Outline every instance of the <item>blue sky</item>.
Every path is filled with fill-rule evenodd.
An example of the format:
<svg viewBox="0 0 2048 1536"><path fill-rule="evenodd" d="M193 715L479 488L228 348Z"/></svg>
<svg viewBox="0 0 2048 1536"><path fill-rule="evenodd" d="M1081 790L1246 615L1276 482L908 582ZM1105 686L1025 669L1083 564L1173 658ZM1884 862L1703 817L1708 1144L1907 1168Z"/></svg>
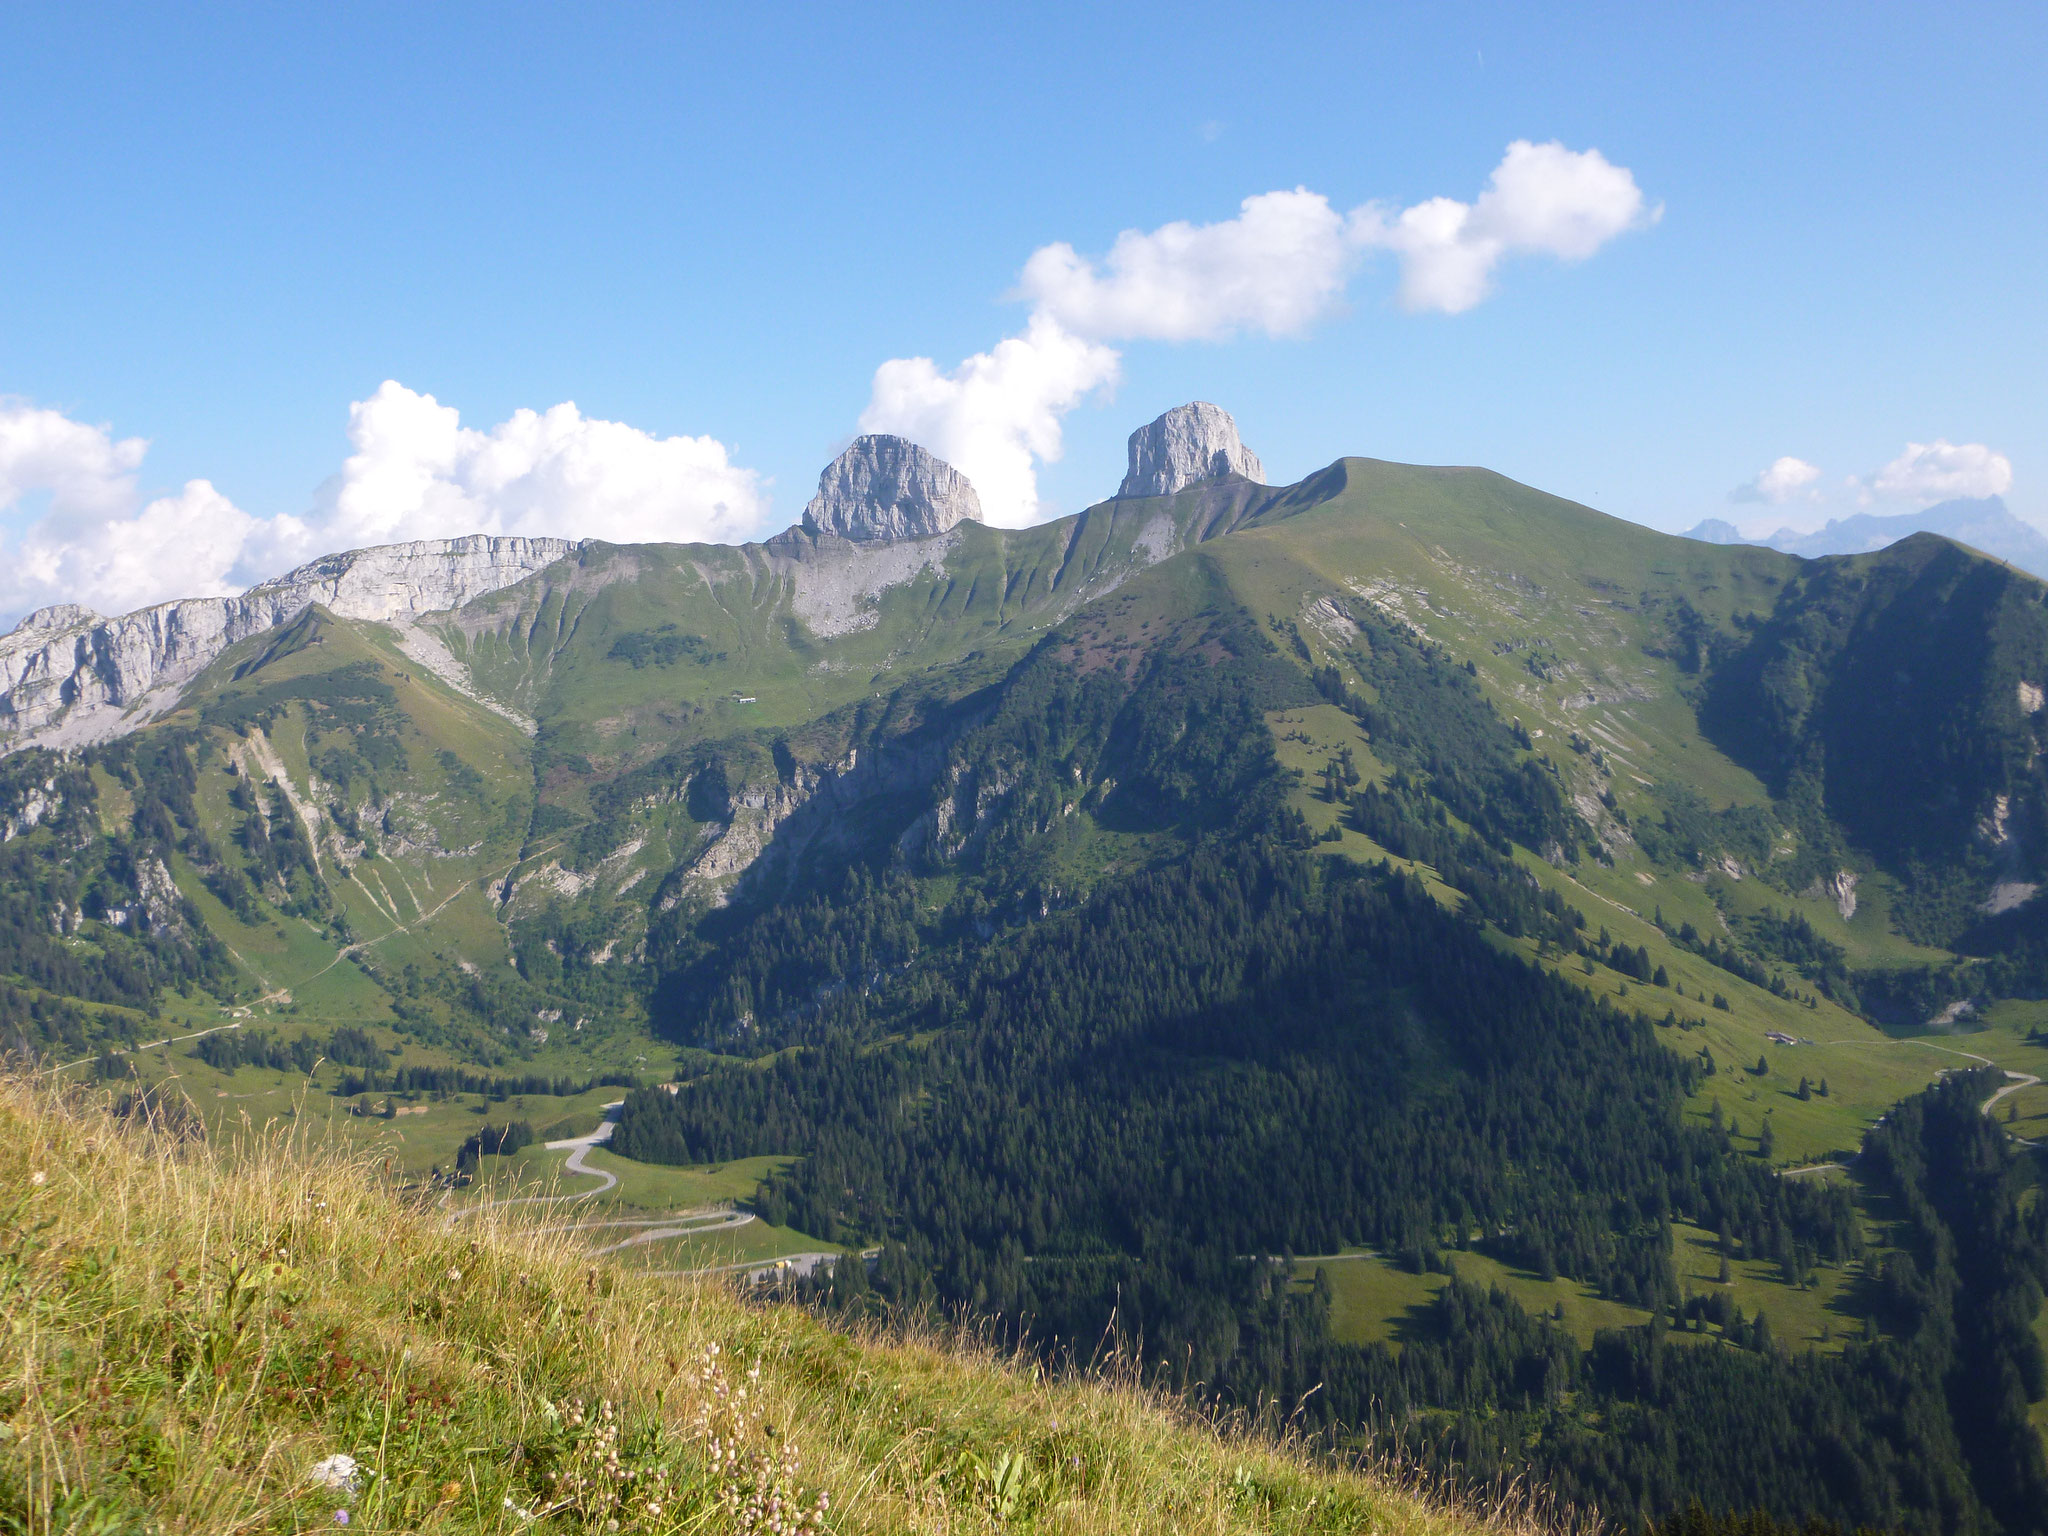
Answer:
<svg viewBox="0 0 2048 1536"><path fill-rule="evenodd" d="M1888 487L1872 510L1906 510L1938 485L2002 483L2021 514L2048 520L2048 9L2030 5L1229 7L833 8L223 6L198 11L78 4L9 6L0 23L0 394L35 440L0 477L0 612L83 581L104 604L169 580L228 583L342 532L420 530L480 506L508 530L578 519L578 489L606 476L586 529L617 537L667 492L719 501L698 532L772 531L797 517L823 463L862 426L938 419L878 403L877 366L925 356L939 378L1060 306L1014 296L1033 252L1066 241L1095 274L1121 231L1234 220L1245 198L1306 187L1340 219L1371 203L1388 219L1437 196L1474 204L1516 140L1603 156L1641 195L1583 260L1509 249L1462 312L1403 304L1404 249L1390 236L1345 236L1340 282L1282 325L1231 311L1190 340L1149 319L1082 338L1114 352L1115 378L1049 410L1061 456L1032 460L1037 516L1074 510L1115 490L1130 428L1190 397L1225 404L1278 483L1346 454L1487 466L1615 513L1673 529L1707 516L1808 523ZM422 394L481 430L572 400L580 412L468 446L437 511L386 515L381 497L425 494L350 432L350 408L391 380L403 388L357 428L448 435ZM191 524L220 546L188 570L125 523L154 506L159 530ZM1916 442L1983 450L1947 464L1961 480L1872 479ZM1730 492L1784 457L1816 469L1769 482L1782 501L1731 503ZM484 486L491 454L528 453L518 487ZM682 512L647 517L655 537L690 524Z"/></svg>

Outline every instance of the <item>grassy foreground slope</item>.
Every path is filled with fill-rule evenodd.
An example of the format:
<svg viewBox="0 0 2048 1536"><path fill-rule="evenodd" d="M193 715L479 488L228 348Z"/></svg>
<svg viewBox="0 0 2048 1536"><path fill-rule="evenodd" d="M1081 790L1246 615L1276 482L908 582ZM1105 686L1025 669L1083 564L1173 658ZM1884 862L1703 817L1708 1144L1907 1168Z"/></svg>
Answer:
<svg viewBox="0 0 2048 1536"><path fill-rule="evenodd" d="M1504 1516L1454 1510L1372 1477L1320 1471L1289 1449L1188 1421L1137 1390L1016 1372L967 1347L846 1336L791 1308L748 1306L723 1289L593 1267L564 1242L505 1222L477 1221L455 1231L381 1187L373 1164L264 1136L232 1149L181 1143L16 1080L0 1083L0 1313L0 1525L11 1531L437 1531L981 1531L1029 1518L1039 1530L1459 1533L1507 1526Z"/></svg>

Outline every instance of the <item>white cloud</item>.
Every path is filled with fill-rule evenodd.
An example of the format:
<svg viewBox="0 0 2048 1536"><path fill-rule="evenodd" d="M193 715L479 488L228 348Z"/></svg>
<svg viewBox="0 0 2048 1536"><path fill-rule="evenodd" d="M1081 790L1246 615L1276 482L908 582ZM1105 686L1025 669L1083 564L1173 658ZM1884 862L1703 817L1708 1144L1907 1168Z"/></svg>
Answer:
<svg viewBox="0 0 2048 1536"><path fill-rule="evenodd" d="M1099 268L1064 241L1041 247L1026 261L1018 291L1046 315L1077 334L1105 339L1214 340L1242 330L1274 335L1298 334L1336 305L1361 256L1344 220L1324 196L1299 188L1245 198L1238 218L1203 226L1177 220L1148 233L1129 229L1119 235Z"/></svg>
<svg viewBox="0 0 2048 1536"><path fill-rule="evenodd" d="M1819 494L1816 483L1823 473L1817 466L1792 456L1779 458L1755 477L1731 493L1731 501L1783 505L1796 499L1818 500Z"/></svg>
<svg viewBox="0 0 2048 1536"><path fill-rule="evenodd" d="M0 399L0 512L11 507L28 494L47 493L54 513L87 515L115 511L129 504L134 494L134 477L148 446L141 437L115 441L108 427L77 422L53 410L36 408L23 402Z"/></svg>
<svg viewBox="0 0 2048 1536"><path fill-rule="evenodd" d="M240 589L232 574L255 520L237 508L205 480L194 479L176 495L154 499L137 510L111 516L50 514L29 528L18 544L4 550L5 575L0 577L0 615L16 615L53 602L78 602L104 613L120 613L177 596L213 596Z"/></svg>
<svg viewBox="0 0 2048 1536"><path fill-rule="evenodd" d="M1927 444L1909 443L1903 453L1869 478L1869 491L1884 499L1931 503L1954 498L1978 498L2004 494L2013 482L2010 459L1982 444L1953 444L1941 438Z"/></svg>
<svg viewBox="0 0 2048 1536"><path fill-rule="evenodd" d="M657 437L621 423L585 418L571 402L541 412L522 410L489 431L463 427L456 410L390 380L350 409L350 455L306 516L252 517L202 479L141 506L135 480L147 445L30 405L0 404L0 517L40 498L43 514L11 540L0 523L0 622L50 602L74 601L114 614L163 600L233 592L322 553L374 544L479 533L592 537L621 542L731 540L755 532L768 510L759 475L732 463L724 446L710 437Z"/></svg>
<svg viewBox="0 0 2048 1536"><path fill-rule="evenodd" d="M1352 237L1362 244L1389 249L1399 256L1402 268L1400 299L1406 308L1456 314L1471 309L1491 293L1496 266L1513 254L1542 254L1571 262L1586 259L1619 234L1657 222L1663 208L1648 206L1629 169L1612 164L1596 149L1575 152L1556 142L1536 144L1520 139L1511 144L1481 195L1471 204L1440 196L1396 212L1374 204L1355 211L1349 220Z"/></svg>
<svg viewBox="0 0 2048 1536"><path fill-rule="evenodd" d="M878 368L862 427L907 436L954 464L974 482L992 521L1020 524L1038 519L1035 464L1058 457L1061 417L1093 391L1116 380L1119 358L1108 342L1218 340L1236 334L1299 335L1342 306L1349 283L1373 249L1392 250L1401 262L1400 301L1408 308L1460 313L1486 298L1502 260L1523 253L1582 261L1620 233L1656 222L1662 208L1648 208L1631 172L1594 151L1515 141L1474 203L1439 197L1400 211L1372 203L1342 214L1321 194L1300 187L1246 197L1236 217L1205 226L1177 220L1150 231L1125 230L1099 260L1062 241L1042 246L1027 258L1014 296L1032 301L1032 316L1024 332L944 373L928 358L893 359Z"/></svg>
<svg viewBox="0 0 2048 1536"><path fill-rule="evenodd" d="M1073 336L1050 317L1038 313L1020 336L1011 337L943 373L930 358L893 359L876 370L870 402L859 420L863 432L888 432L914 440L961 471L975 485L987 521L998 526L1021 526L1036 520L1038 509L1034 463L1055 461L1062 455L1062 417L1091 392L1116 382L1119 356L1112 348Z"/></svg>
<svg viewBox="0 0 2048 1536"><path fill-rule="evenodd" d="M18 539L0 538L0 615L15 615L54 601L72 601L117 612L186 591L201 596L230 590L226 579L251 520L204 480L192 480L177 494L138 505L137 474L148 446L142 438L116 439L108 427L75 421L56 411L16 401L0 401L0 516L26 504L40 513Z"/></svg>
<svg viewBox="0 0 2048 1536"><path fill-rule="evenodd" d="M709 437L657 437L621 423L587 418L570 402L539 412L523 408L489 431L461 426L457 410L388 380L368 399L351 405L349 435L352 450L328 505L316 512L311 535L326 549L475 533L591 537L621 542L725 541L751 533L767 511L760 477L732 463L724 445Z"/></svg>

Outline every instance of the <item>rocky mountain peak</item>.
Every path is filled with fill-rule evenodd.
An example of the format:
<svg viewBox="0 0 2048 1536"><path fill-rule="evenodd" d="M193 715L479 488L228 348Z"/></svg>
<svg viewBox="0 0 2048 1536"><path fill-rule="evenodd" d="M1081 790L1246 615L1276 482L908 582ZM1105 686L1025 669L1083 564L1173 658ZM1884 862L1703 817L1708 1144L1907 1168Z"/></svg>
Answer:
<svg viewBox="0 0 2048 1536"><path fill-rule="evenodd" d="M1740 529L1734 524L1723 519L1709 518L1701 521L1685 532L1683 537L1717 545L1731 545L1744 542Z"/></svg>
<svg viewBox="0 0 2048 1536"><path fill-rule="evenodd" d="M91 623L99 617L94 610L76 603L58 603L31 612L19 622L12 633L23 634L33 631L46 631L67 629Z"/></svg>
<svg viewBox="0 0 2048 1536"><path fill-rule="evenodd" d="M854 541L919 539L939 534L968 519L980 521L982 513L977 493L963 474L909 440L886 433L860 436L821 473L818 493L804 510L804 526L814 533L830 533Z"/></svg>
<svg viewBox="0 0 2048 1536"><path fill-rule="evenodd" d="M1195 483L1236 475L1263 485L1264 473L1259 458L1242 444L1234 419L1227 411L1210 403L1198 401L1174 408L1130 435L1128 472L1117 494L1121 497L1151 497L1171 495Z"/></svg>

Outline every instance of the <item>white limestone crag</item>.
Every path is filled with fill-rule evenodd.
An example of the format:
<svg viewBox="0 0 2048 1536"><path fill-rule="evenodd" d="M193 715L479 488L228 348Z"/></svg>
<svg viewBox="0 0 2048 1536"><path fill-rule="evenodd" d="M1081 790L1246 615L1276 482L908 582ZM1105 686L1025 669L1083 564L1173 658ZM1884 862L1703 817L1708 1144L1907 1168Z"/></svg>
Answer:
<svg viewBox="0 0 2048 1536"><path fill-rule="evenodd" d="M100 616L93 610L80 604L58 603L32 612L19 622L18 630L23 631L54 630L67 629L96 620Z"/></svg>
<svg viewBox="0 0 2048 1536"><path fill-rule="evenodd" d="M291 605L294 614L311 602L322 603L339 617L387 622L407 620L455 608L514 583L578 550L580 542L561 539L473 535L369 548L325 557L250 590L244 597Z"/></svg>
<svg viewBox="0 0 2048 1536"><path fill-rule="evenodd" d="M1258 457L1243 445L1232 415L1213 404L1198 401L1174 408L1130 435L1128 470L1117 495L1123 498L1173 495L1190 485L1234 475L1264 485L1264 471Z"/></svg>
<svg viewBox="0 0 2048 1536"><path fill-rule="evenodd" d="M0 756L32 745L71 746L107 739L140 727L168 710L184 687L229 646L287 621L317 602L341 617L409 625L420 616L452 609L539 571L579 547L570 541L475 535L381 547L328 556L234 596L178 600L107 619L71 603L37 611L0 640Z"/></svg>
<svg viewBox="0 0 2048 1536"><path fill-rule="evenodd" d="M822 472L817 494L805 509L803 526L815 534L832 534L858 542L923 539L945 532L964 520L982 520L981 505L971 482L956 469L907 439L885 433L860 436Z"/></svg>
<svg viewBox="0 0 2048 1536"><path fill-rule="evenodd" d="M30 784L14 807L0 805L0 842L10 841L15 837L32 831L46 819L55 815L64 806L64 797L54 776L39 785Z"/></svg>

